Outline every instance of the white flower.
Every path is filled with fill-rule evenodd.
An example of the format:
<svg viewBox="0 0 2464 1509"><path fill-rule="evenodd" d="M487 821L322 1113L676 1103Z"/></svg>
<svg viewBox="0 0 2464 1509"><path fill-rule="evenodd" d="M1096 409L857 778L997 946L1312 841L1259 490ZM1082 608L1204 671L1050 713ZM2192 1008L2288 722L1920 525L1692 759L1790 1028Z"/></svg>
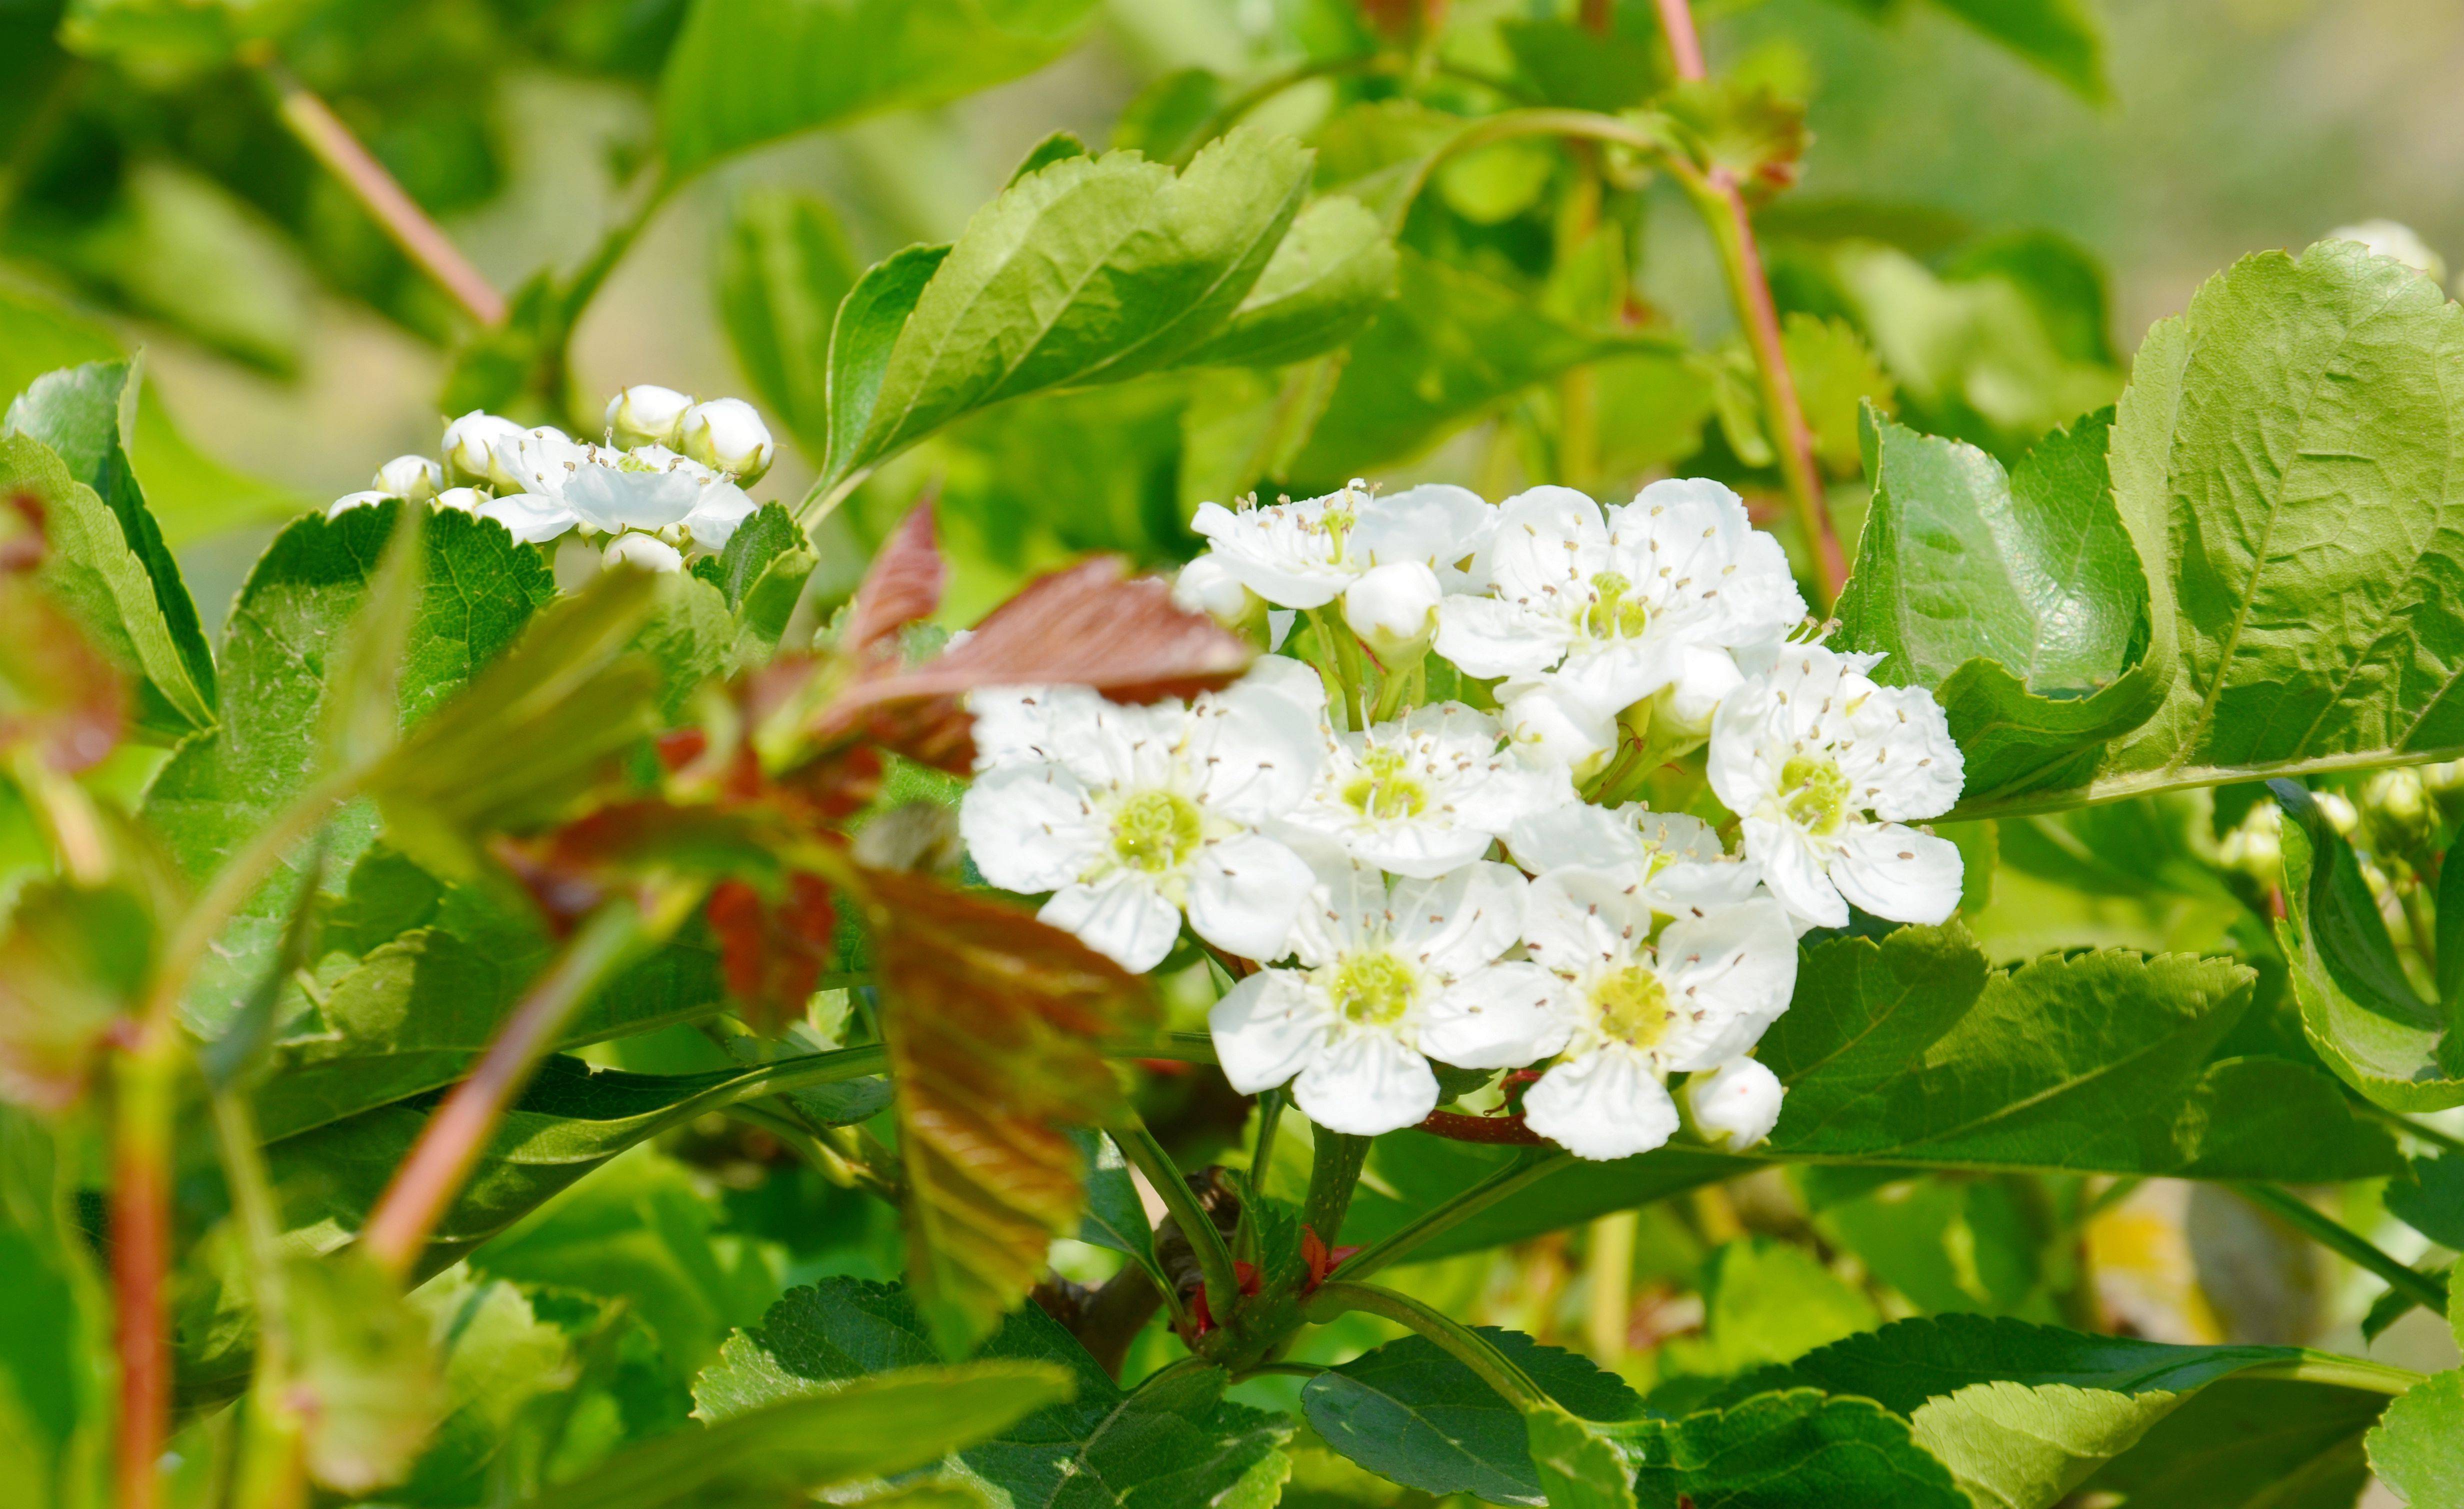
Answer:
<svg viewBox="0 0 2464 1509"><path fill-rule="evenodd" d="M1623 875L1570 868L1544 875L1530 886L1525 934L1529 954L1555 976L1556 1033L1542 1047L1562 1055L1525 1094L1526 1125L1583 1158L1613 1159L1642 1153L1665 1143L1681 1123L1664 1083L1671 1072L1709 1069L1742 1054L1788 1006L1795 983L1796 949L1787 914L1770 898L1691 910L1653 935L1654 910Z"/></svg>
<svg viewBox="0 0 2464 1509"><path fill-rule="evenodd" d="M1786 1090L1772 1071L1753 1058L1739 1056L1706 1074L1699 1073L1690 1078L1686 1087L1696 1127L1707 1139L1740 1150L1763 1141L1777 1123Z"/></svg>
<svg viewBox="0 0 2464 1509"><path fill-rule="evenodd" d="M483 505L491 501L490 494L480 490L467 486L447 489L437 494L433 501L437 510L448 510L469 514L477 514Z"/></svg>
<svg viewBox="0 0 2464 1509"><path fill-rule="evenodd" d="M1395 663L1416 655L1427 645L1435 626L1442 591L1434 568L1416 559L1376 566L1362 574L1344 593L1342 613L1346 623L1391 670L1402 668Z"/></svg>
<svg viewBox="0 0 2464 1509"><path fill-rule="evenodd" d="M755 407L739 399L724 398L695 404L681 415L682 447L686 454L702 466L723 472L747 485L758 480L769 468L775 456L775 443Z"/></svg>
<svg viewBox="0 0 2464 1509"><path fill-rule="evenodd" d="M1760 885L1760 873L1749 861L1727 855L1710 823L1687 814L1652 811L1639 801L1613 809L1575 803L1532 813L1516 820L1504 838L1516 863L1534 874L1572 866L1602 871L1637 886L1637 898L1661 916L1681 916L1697 908L1741 903L1753 898Z"/></svg>
<svg viewBox="0 0 2464 1509"><path fill-rule="evenodd" d="M415 502L429 501L437 497L444 485L443 470L437 462L422 455L407 454L395 458L379 469L371 483L373 489L385 494Z"/></svg>
<svg viewBox="0 0 2464 1509"><path fill-rule="evenodd" d="M1600 768L1619 739L1614 714L1597 712L1544 685L1525 689L1503 704L1500 715L1509 739L1541 756L1568 766L1576 779L1586 778Z"/></svg>
<svg viewBox="0 0 2464 1509"><path fill-rule="evenodd" d="M1039 916L1133 971L1150 970L1171 950L1183 909L1198 935L1238 956L1265 960L1282 956L1312 879L1302 858L1258 829L1289 812L1308 790L1322 758L1317 717L1269 673L1187 704L1169 699L1145 708L1112 704L1086 688L1017 689L975 693L979 775L961 804L960 828L970 853L990 884L1015 892L1053 892Z"/></svg>
<svg viewBox="0 0 2464 1509"><path fill-rule="evenodd" d="M1235 632L1258 622L1266 605L1224 567L1221 558L1211 554L1201 556L1182 566L1174 582L1171 601L1183 611L1205 614Z"/></svg>
<svg viewBox="0 0 2464 1509"><path fill-rule="evenodd" d="M1417 1124L1437 1106L1440 1087L1424 1054L1466 1067L1502 1067L1527 1061L1532 1039L1551 1028L1549 976L1530 963L1498 961L1520 936L1525 883L1508 866L1482 862L1434 880L1389 881L1371 865L1322 854L1311 904L1292 931L1298 967L1264 970L1245 978L1214 1006L1208 1018L1221 1064L1234 1089L1252 1094L1292 1081L1295 1101L1314 1124L1334 1131L1369 1136Z"/></svg>
<svg viewBox="0 0 2464 1509"><path fill-rule="evenodd" d="M326 516L330 519L356 508L371 507L391 499L395 495L382 491L362 491L343 495L329 506Z"/></svg>
<svg viewBox="0 0 2464 1509"><path fill-rule="evenodd" d="M1292 609L1316 608L1335 600L1358 578L1377 566L1413 560L1431 567L1444 580L1476 552L1495 514L1479 496L1460 488L1431 484L1384 497L1371 495L1356 480L1338 492L1319 497L1233 511L1212 502L1201 505L1192 522L1193 530L1213 541L1213 552L1227 571L1270 603Z"/></svg>
<svg viewBox="0 0 2464 1509"><path fill-rule="evenodd" d="M1964 767L1942 709L1925 689L1879 688L1865 673L1880 656L1839 653L1815 645L1784 647L1775 665L1727 696L1715 719L1706 771L1714 792L1742 820L1744 848L1773 893L1800 919L1824 928L1845 925L1850 902L1877 916L1905 922L1941 923L1959 903L1962 863L1955 844L1903 825L1905 820L1940 815L1957 802Z"/></svg>
<svg viewBox="0 0 2464 1509"><path fill-rule="evenodd" d="M473 511L480 517L504 525L517 543L541 543L572 531L578 522L571 510L553 498L518 492L481 500Z"/></svg>
<svg viewBox="0 0 2464 1509"><path fill-rule="evenodd" d="M720 474L665 448L649 446L624 452L578 442L552 428L539 428L501 441L495 447L498 469L513 479L510 491L548 500L566 514L565 526L610 534L631 529L653 532L679 525L691 531L696 542L715 549L756 507L740 489ZM538 527L544 527L555 515L537 508Z"/></svg>
<svg viewBox="0 0 2464 1509"><path fill-rule="evenodd" d="M511 420L474 410L449 424L442 442L443 465L451 479L465 484L488 483L501 490L519 491L509 475L501 473L495 461L495 446L523 434L522 426Z"/></svg>
<svg viewBox="0 0 2464 1509"><path fill-rule="evenodd" d="M1360 732L1330 733L1326 763L1309 797L1287 820L1287 826L1331 841L1356 858L1399 875L1433 879L1477 860L1519 819L1576 799L1566 768L1509 744L1501 750L1499 726L1493 716L1451 701L1417 709L1406 716Z"/></svg>
<svg viewBox="0 0 2464 1509"><path fill-rule="evenodd" d="M610 443L621 449L649 445L674 448L681 443L684 417L694 402L690 396L654 384L638 384L621 391L608 405L604 417Z"/></svg>
<svg viewBox="0 0 2464 1509"><path fill-rule="evenodd" d="M650 535L632 531L616 536L603 552L603 566L613 567L621 564L658 573L674 573L683 571L683 557L675 547Z"/></svg>
<svg viewBox="0 0 2464 1509"><path fill-rule="evenodd" d="M1690 647L1718 650L1774 640L1806 611L1777 541L1752 528L1736 494L1714 481L1698 479L1653 482L1630 504L1606 510L1580 492L1559 487L1535 488L1502 504L1492 536L1474 567L1482 596L1451 596L1441 607L1437 652L1472 676L1516 678L1499 690L1505 698L1542 682L1603 718L1705 669L1683 654Z"/></svg>

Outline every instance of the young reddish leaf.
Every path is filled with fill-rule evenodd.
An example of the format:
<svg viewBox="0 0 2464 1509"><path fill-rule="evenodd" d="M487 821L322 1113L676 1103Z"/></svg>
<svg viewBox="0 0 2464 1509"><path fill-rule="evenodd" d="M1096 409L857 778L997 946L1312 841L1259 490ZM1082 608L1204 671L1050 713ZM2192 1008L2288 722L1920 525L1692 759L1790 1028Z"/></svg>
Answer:
<svg viewBox="0 0 2464 1509"><path fill-rule="evenodd" d="M767 886L781 883L781 869L759 814L644 799L606 805L545 834L518 839L499 837L490 844L494 854L523 885L560 932L594 909L612 892L680 876L753 879Z"/></svg>
<svg viewBox="0 0 2464 1509"><path fill-rule="evenodd" d="M855 596L838 645L842 653L862 665L878 658L875 648L903 625L928 616L937 608L949 578L949 568L936 544L932 498L929 493L914 506L876 556Z"/></svg>
<svg viewBox="0 0 2464 1509"><path fill-rule="evenodd" d="M1120 1105L1120 1086L1098 1050L1098 1040L1148 1023L1155 1008L1140 980L1083 945L1015 908L903 872L866 871L864 898L888 1000L882 1022L897 1090L900 1146L908 1179L909 1283L941 1347L956 1354L970 1348L1023 1298L1042 1271L1051 1238L1074 1233L1085 1202L1083 1159L1063 1127L1096 1124Z"/></svg>
<svg viewBox="0 0 2464 1509"><path fill-rule="evenodd" d="M729 990L752 1027L764 1034L774 1034L801 1016L824 971L835 958L836 911L828 888L814 876L799 873L788 876L784 896L775 901L747 882L728 879L713 888L705 912L720 945L722 969Z"/></svg>
<svg viewBox="0 0 2464 1509"><path fill-rule="evenodd" d="M125 726L127 692L122 676L86 639L76 622L33 575L45 557L40 500L20 492L0 513L0 753L27 752L53 772L66 776L94 766L121 741Z"/></svg>

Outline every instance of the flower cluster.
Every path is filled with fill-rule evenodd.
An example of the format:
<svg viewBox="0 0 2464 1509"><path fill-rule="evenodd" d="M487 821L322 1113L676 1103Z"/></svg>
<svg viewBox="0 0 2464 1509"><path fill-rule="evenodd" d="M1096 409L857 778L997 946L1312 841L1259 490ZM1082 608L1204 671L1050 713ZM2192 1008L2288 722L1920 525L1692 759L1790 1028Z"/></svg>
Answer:
<svg viewBox="0 0 2464 1509"><path fill-rule="evenodd" d="M687 549L721 550L757 506L743 490L766 472L776 453L773 439L754 407L733 397L703 401L662 387L639 384L617 395L606 409L604 443L580 442L552 427L526 428L511 420L475 410L450 423L443 435L441 460L419 455L399 456L379 470L369 490L349 494L333 503L328 515L395 498L468 513L500 522L521 542L541 544L576 531L604 548L605 558L662 572L682 570Z"/></svg>
<svg viewBox="0 0 2464 1509"><path fill-rule="evenodd" d="M1663 1145L1685 1120L1667 1084L1682 1073L1695 1130L1744 1147L1769 1134L1784 1090L1751 1050L1793 997L1800 932L1848 923L1850 904L1887 920L1942 922L1960 897L1958 848L1909 822L1947 812L1962 791L1962 757L1930 693L1875 683L1876 657L1832 650L1802 632L1807 613L1777 541L1752 528L1736 494L1714 481L1677 479L1610 508L1570 489L1540 487L1492 506L1461 488L1424 486L1382 497L1358 482L1323 498L1200 509L1193 524L1212 548L1181 572L1176 598L1274 647L1240 683L1190 702L1119 707L1080 687L1010 689L974 697L979 773L962 806L961 830L979 871L997 887L1050 895L1040 915L1133 971L1156 968L1192 933L1238 978L1209 1017L1224 1074L1244 1094L1285 1086L1318 1126L1367 1135L1421 1123L1441 1103L1439 1066L1511 1073L1501 1083L1529 1129L1588 1159L1626 1157ZM1699 751L1707 790L1696 812L1654 811L1634 798L1653 771Z"/></svg>

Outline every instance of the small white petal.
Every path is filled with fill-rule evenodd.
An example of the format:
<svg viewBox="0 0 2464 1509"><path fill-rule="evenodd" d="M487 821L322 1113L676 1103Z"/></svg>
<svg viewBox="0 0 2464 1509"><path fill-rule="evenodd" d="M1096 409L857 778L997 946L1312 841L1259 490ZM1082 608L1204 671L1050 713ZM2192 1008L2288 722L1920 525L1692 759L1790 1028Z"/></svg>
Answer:
<svg viewBox="0 0 2464 1509"><path fill-rule="evenodd" d="M1844 926L1848 921L1847 905L1801 831L1786 823L1750 817L1743 820L1742 828L1748 855L1760 866L1765 884L1795 917L1828 929Z"/></svg>
<svg viewBox="0 0 2464 1509"><path fill-rule="evenodd" d="M1947 919L1959 905L1963 868L1961 854L1953 842L1899 824L1856 823L1841 835L1841 847L1829 865L1829 878L1847 900L1876 916L1908 923L1938 924Z"/></svg>
<svg viewBox="0 0 2464 1509"><path fill-rule="evenodd" d="M1735 1058L1709 1074L1697 1074L1685 1086L1696 1126L1706 1139L1741 1150L1762 1142L1775 1126L1782 1108L1786 1089L1771 1071L1753 1058Z"/></svg>
<svg viewBox="0 0 2464 1509"><path fill-rule="evenodd" d="M558 537L576 528L579 520L573 512L554 499L539 495L517 492L490 499L475 507L476 515L504 525L518 543L538 543Z"/></svg>
<svg viewBox="0 0 2464 1509"><path fill-rule="evenodd" d="M1116 872L1096 886L1072 885L1056 891L1038 915L1040 921L1076 935L1083 943L1135 973L1153 969L1170 951L1179 932L1180 913L1156 891L1150 878L1126 870Z"/></svg>
<svg viewBox="0 0 2464 1509"><path fill-rule="evenodd" d="M1257 834L1243 834L1205 846L1189 868L1188 908L1191 927L1199 936L1237 956L1264 962L1279 958L1290 951L1294 924L1310 894L1312 876L1309 865L1286 844Z"/></svg>
<svg viewBox="0 0 2464 1509"><path fill-rule="evenodd" d="M1570 627L1559 620L1526 612L1511 602L1496 599L1454 595L1441 602L1435 646L1437 653L1469 675L1483 678L1536 674L1559 663L1573 638Z"/></svg>
<svg viewBox="0 0 2464 1509"><path fill-rule="evenodd" d="M749 486L768 470L776 452L774 440L754 406L738 399L725 398L696 403L680 416L681 450L700 465L730 475Z"/></svg>
<svg viewBox="0 0 2464 1509"><path fill-rule="evenodd" d="M965 847L987 881L1001 889L1029 894L1055 890L1075 881L1102 857L1109 835L1101 822L1088 812L1084 787L1066 771L1051 765L1012 765L980 776L960 802L959 826Z"/></svg>
<svg viewBox="0 0 2464 1509"><path fill-rule="evenodd" d="M684 565L682 555L671 545L649 535L628 532L613 538L603 552L603 564L608 567L623 565L657 573L679 573Z"/></svg>
<svg viewBox="0 0 2464 1509"><path fill-rule="evenodd" d="M1372 568L1348 586L1341 602L1345 623L1386 664L1416 653L1430 638L1443 595L1434 569L1419 560L1403 560Z"/></svg>
<svg viewBox="0 0 2464 1509"><path fill-rule="evenodd" d="M1370 1031L1340 1037L1297 1077L1293 1088L1295 1102L1311 1122L1329 1130L1353 1135L1375 1135L1414 1126L1436 1107L1440 1086L1426 1060L1389 1033Z"/></svg>
<svg viewBox="0 0 2464 1509"><path fill-rule="evenodd" d="M370 507L391 500L394 495L387 492L370 490L353 492L337 499L327 510L326 517L330 519L356 509Z"/></svg>
<svg viewBox="0 0 2464 1509"><path fill-rule="evenodd" d="M1265 970L1240 980L1209 1012L1209 1026L1221 1066L1232 1087L1241 1094L1256 1094L1287 1083L1309 1064L1327 1042L1333 1024L1312 1001L1301 976L1290 971Z"/></svg>
<svg viewBox="0 0 2464 1509"><path fill-rule="evenodd" d="M638 384L621 391L608 405L604 419L612 444L623 448L653 445L674 448L681 444L682 420L694 402L689 395L652 384Z"/></svg>
<svg viewBox="0 0 2464 1509"><path fill-rule="evenodd" d="M1509 865L1481 861L1435 880L1404 880L1394 886L1384 909L1394 919L1388 924L1397 951L1444 973L1463 973L1491 962L1511 948L1522 935L1526 915L1527 881Z"/></svg>
<svg viewBox="0 0 2464 1509"><path fill-rule="evenodd" d="M1604 1160L1633 1156L1663 1146L1681 1126L1678 1111L1664 1085L1639 1055L1613 1046L1553 1066L1528 1091L1524 1102L1527 1126L1584 1159Z"/></svg>
<svg viewBox="0 0 2464 1509"><path fill-rule="evenodd" d="M1551 1057L1563 1049L1573 1030L1556 977L1538 964L1514 960L1472 972L1442 991L1425 1007L1419 1029L1419 1046L1425 1054L1450 1065L1479 1069L1520 1067Z"/></svg>

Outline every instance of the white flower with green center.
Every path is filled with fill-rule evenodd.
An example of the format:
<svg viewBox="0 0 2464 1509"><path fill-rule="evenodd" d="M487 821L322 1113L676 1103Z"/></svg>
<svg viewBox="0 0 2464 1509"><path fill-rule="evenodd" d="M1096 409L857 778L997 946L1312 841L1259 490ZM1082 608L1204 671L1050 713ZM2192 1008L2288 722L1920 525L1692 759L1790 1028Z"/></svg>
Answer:
<svg viewBox="0 0 2464 1509"><path fill-rule="evenodd" d="M1286 820L1288 825L1333 842L1354 857L1398 875L1432 879L1484 857L1493 840L1525 816L1575 802L1568 770L1525 747L1504 742L1496 718L1460 703L1429 705L1365 731L1330 733L1326 764L1309 798Z"/></svg>
<svg viewBox="0 0 2464 1509"><path fill-rule="evenodd" d="M996 887L1051 895L1038 915L1134 972L1154 968L1174 947L1184 912L1197 935L1237 956L1265 960L1282 957L1312 880L1309 866L1285 844L1258 830L1288 813L1307 792L1323 758L1316 714L1271 671L1186 705L1173 698L1141 708L1111 703L1086 688L1013 689L976 694L979 774L961 803L960 832L979 870Z"/></svg>
<svg viewBox="0 0 2464 1509"><path fill-rule="evenodd" d="M1556 1029L1541 1056L1558 1056L1523 1098L1526 1126L1585 1159L1619 1159L1661 1147L1678 1128L1681 1117L1665 1084L1671 1072L1711 1070L1744 1054L1789 1004L1797 972L1794 937L1785 909L1772 898L1692 909L1655 932L1654 908L1627 877L1595 870L1567 869L1545 874L1530 886L1525 933L1528 954L1553 975Z"/></svg>
<svg viewBox="0 0 2464 1509"><path fill-rule="evenodd" d="M498 500L507 507L480 510L483 516L497 517L520 537L544 539L576 527L605 535L636 530L652 533L679 526L705 549L722 548L737 525L756 509L751 499L727 476L657 445L624 450L578 442L552 428L538 428L495 441L495 471L511 479L513 494L525 500L516 505L512 495Z"/></svg>
<svg viewBox="0 0 2464 1509"><path fill-rule="evenodd" d="M1435 1109L1441 1092L1428 1058L1469 1068L1495 1068L1529 1061L1536 1037L1551 1030L1550 978L1533 964L1501 960L1523 930L1525 880L1507 865L1481 862L1435 879L1390 880L1371 865L1320 849L1311 903L1292 931L1297 967L1263 970L1243 979L1211 1010L1209 1023L1220 1061L1233 1088L1249 1095L1291 1082L1295 1102L1313 1123L1333 1131L1369 1136L1415 1125Z"/></svg>
<svg viewBox="0 0 2464 1509"><path fill-rule="evenodd" d="M1504 838L1515 862L1534 874L1569 867L1601 870L1638 886L1637 895L1661 916L1676 917L1700 908L1739 903L1753 898L1761 885L1759 869L1742 856L1729 856L1709 822L1686 814L1653 811L1638 801L1612 809L1577 803L1532 813L1515 821Z"/></svg>
<svg viewBox="0 0 2464 1509"><path fill-rule="evenodd" d="M1817 645L1788 645L1770 669L1749 678L1723 703L1714 723L1706 770L1714 792L1742 820L1744 847L1771 889L1796 918L1814 926L1839 927L1848 922L1848 902L1886 920L1931 924L1946 920L1959 901L1963 862L1953 843L1904 824L1948 811L1963 789L1963 761L1939 703L1925 689L1879 687L1866 673L1881 656L1836 652Z"/></svg>
<svg viewBox="0 0 2464 1509"><path fill-rule="evenodd" d="M1734 680L1726 652L1773 641L1803 619L1805 609L1777 541L1752 528L1737 494L1714 481L1694 479L1653 482L1631 504L1607 509L1570 488L1542 486L1501 505L1490 539L1474 565L1475 593L1449 597L1441 607L1435 650L1470 676L1508 678L1498 693L1503 701L1542 686L1600 720L1668 688L1689 708L1717 696Z"/></svg>
<svg viewBox="0 0 2464 1509"><path fill-rule="evenodd" d="M1233 510L1212 502L1201 505L1191 523L1195 532L1212 541L1211 555L1229 575L1271 604L1291 609L1317 608L1336 600L1357 580L1378 566L1413 562L1430 567L1444 584L1462 580L1461 564L1476 554L1496 512L1476 494L1456 486L1427 485L1386 496L1374 495L1357 480L1337 492L1319 497Z"/></svg>

